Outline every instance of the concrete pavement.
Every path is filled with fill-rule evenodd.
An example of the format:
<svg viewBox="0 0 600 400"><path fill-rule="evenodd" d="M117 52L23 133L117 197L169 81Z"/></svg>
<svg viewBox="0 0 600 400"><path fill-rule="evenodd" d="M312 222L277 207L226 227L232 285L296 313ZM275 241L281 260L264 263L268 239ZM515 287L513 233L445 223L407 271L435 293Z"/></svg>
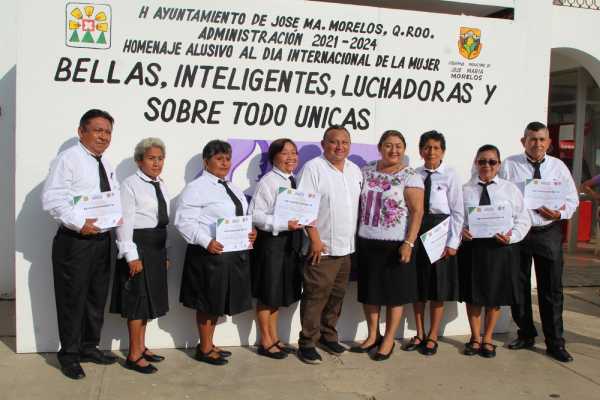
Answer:
<svg viewBox="0 0 600 400"><path fill-rule="evenodd" d="M324 363L318 366L305 365L294 357L279 361L257 356L253 347L232 348L232 361L226 367L213 367L194 361L191 350L162 350L157 352L168 358L157 366L160 372L147 377L125 369L121 365L103 366L83 364L87 377L81 381L70 381L60 374L54 354L14 354L15 339L11 324L14 319L14 302L0 301L0 398L4 400L23 399L90 399L99 400L138 399L294 399L482 399L600 399L600 288L565 288L565 322L568 348L576 359L570 364L561 364L544 355L543 340L539 340L534 350L511 351L505 347L513 335L497 335L498 357L490 360L479 357L466 357L460 353L467 337L448 337L441 340L437 356L429 357L400 351L398 343L392 357L386 362L373 362L364 355L346 353L339 358L323 354Z"/></svg>

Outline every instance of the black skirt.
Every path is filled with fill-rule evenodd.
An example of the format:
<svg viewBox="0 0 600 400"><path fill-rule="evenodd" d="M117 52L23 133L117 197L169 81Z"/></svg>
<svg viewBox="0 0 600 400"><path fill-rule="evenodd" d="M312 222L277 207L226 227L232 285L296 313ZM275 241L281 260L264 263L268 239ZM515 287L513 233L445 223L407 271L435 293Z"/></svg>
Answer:
<svg viewBox="0 0 600 400"><path fill-rule="evenodd" d="M137 247L139 258L143 266L143 270L130 279L129 268L127 261L123 258L118 260L116 265L111 298L110 312L119 314L129 320L147 320L157 318L166 314L169 310L168 299L168 288L166 263L167 257L165 245L168 231L164 228L150 228L148 229L135 229L133 235L133 240Z"/></svg>
<svg viewBox="0 0 600 400"><path fill-rule="evenodd" d="M390 241L360 238L358 240L358 301L364 304L377 305L388 305L393 306L416 302L418 297L417 288L417 277L415 265L415 254L413 250L410 263L400 263L399 247L403 245L401 241Z"/></svg>
<svg viewBox="0 0 600 400"><path fill-rule="evenodd" d="M457 254L459 266L460 296L460 301L481 306L496 306L520 304L523 302L523 295L519 281L520 249L520 244L503 245L493 238L488 239L475 239L471 241L463 241Z"/></svg>
<svg viewBox="0 0 600 400"><path fill-rule="evenodd" d="M420 239L418 239L416 247L417 281L418 287L418 299L423 302L431 300L436 301L455 301L459 299L459 278L457 257L454 256L439 260L432 265L426 251ZM428 214L423 217L419 236L431 229L450 216L443 214Z"/></svg>
<svg viewBox="0 0 600 400"><path fill-rule="evenodd" d="M258 230L258 235L254 245L254 249L251 253L252 277L252 293L259 303L274 308L291 305L299 300L301 296L302 272L304 257L300 255L303 235L302 230L281 232L276 237L269 232Z"/></svg>
<svg viewBox="0 0 600 400"><path fill-rule="evenodd" d="M211 254L200 245L188 245L187 247L180 291L180 302L185 306L214 316L233 315L252 309L250 270L249 250L223 253L219 255Z"/></svg>

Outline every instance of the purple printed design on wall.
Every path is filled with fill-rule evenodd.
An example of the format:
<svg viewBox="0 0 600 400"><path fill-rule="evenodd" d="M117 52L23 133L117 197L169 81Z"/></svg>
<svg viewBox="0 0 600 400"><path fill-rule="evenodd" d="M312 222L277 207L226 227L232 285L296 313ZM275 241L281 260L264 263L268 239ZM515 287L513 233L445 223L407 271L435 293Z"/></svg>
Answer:
<svg viewBox="0 0 600 400"><path fill-rule="evenodd" d="M270 140L235 139L227 139L232 147L232 166L228 177L234 184L243 189L247 197L251 197L254 192L257 183L263 175L270 171L271 166L268 160L268 148L271 142ZM349 160L362 167L366 164L379 158L379 154L376 145L355 143L351 147ZM296 172L300 171L305 163L311 159L320 156L322 153L320 142L298 141L294 143L298 146L299 157L299 165Z"/></svg>

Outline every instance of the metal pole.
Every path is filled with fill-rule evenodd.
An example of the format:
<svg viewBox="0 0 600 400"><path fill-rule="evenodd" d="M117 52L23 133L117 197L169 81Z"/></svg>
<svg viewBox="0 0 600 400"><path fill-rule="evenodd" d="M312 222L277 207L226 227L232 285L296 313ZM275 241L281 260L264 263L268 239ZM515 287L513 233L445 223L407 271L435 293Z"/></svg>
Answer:
<svg viewBox="0 0 600 400"><path fill-rule="evenodd" d="M585 70L580 67L577 72L576 103L575 138L575 147L574 151L572 172L575 183L578 189L581 183L582 173L585 122L586 106L587 76ZM568 246L568 253L574 253L576 249L578 234L579 210L577 210L571 219Z"/></svg>

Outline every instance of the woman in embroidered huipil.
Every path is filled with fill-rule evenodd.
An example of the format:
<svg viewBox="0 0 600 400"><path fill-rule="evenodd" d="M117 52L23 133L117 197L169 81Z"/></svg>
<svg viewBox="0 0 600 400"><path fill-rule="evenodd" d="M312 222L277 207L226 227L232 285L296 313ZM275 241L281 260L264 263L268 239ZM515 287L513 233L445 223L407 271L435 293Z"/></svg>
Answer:
<svg viewBox="0 0 600 400"><path fill-rule="evenodd" d="M359 221L358 244L359 271L358 278L358 300L363 304L369 332L367 339L360 345L352 348L352 352L365 353L377 347L378 351L372 358L377 361L387 360L393 351L395 334L400 324L404 304L411 303L417 299L417 280L413 250L423 214L423 180L417 172L403 163L406 144L404 137L400 132L389 130L383 134L377 146L382 158L363 167L363 187L361 195L361 208ZM386 306L386 329L383 338L379 331L379 321L381 306Z"/></svg>

